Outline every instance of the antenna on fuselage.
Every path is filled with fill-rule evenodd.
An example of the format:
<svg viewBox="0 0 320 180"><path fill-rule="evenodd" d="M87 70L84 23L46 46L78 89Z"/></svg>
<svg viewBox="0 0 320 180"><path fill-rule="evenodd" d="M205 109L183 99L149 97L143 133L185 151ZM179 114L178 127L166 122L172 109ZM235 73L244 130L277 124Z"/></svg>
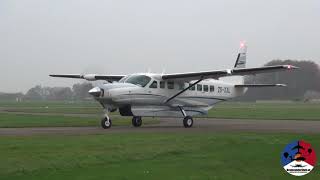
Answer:
<svg viewBox="0 0 320 180"><path fill-rule="evenodd" d="M164 68L162 68L162 72L161 75L165 74L166 69Z"/></svg>

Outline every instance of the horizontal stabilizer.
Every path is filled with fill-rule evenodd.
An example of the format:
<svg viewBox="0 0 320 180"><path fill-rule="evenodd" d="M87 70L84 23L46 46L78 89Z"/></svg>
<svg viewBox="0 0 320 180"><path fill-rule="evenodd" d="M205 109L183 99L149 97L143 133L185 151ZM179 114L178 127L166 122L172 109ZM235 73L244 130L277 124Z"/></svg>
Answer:
<svg viewBox="0 0 320 180"><path fill-rule="evenodd" d="M286 87L286 85L284 84L241 84L239 85L235 85L236 89L238 86L238 88L251 87L249 88L254 87Z"/></svg>

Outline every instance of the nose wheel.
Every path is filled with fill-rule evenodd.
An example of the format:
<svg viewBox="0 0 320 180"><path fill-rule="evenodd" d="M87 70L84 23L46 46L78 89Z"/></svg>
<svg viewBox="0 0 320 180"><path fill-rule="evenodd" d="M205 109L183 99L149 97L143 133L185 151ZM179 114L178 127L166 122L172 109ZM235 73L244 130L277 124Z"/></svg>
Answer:
<svg viewBox="0 0 320 180"><path fill-rule="evenodd" d="M139 116L134 116L132 119L132 125L135 127L140 127L142 124L142 118Z"/></svg>
<svg viewBox="0 0 320 180"><path fill-rule="evenodd" d="M112 122L110 118L109 117L105 117L101 120L101 124L102 128L107 129L111 127L112 126Z"/></svg>

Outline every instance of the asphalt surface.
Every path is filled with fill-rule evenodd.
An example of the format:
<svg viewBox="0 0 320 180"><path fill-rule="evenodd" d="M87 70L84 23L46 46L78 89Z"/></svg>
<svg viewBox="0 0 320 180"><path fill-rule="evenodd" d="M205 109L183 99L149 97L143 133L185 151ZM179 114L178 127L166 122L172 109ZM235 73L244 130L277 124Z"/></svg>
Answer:
<svg viewBox="0 0 320 180"><path fill-rule="evenodd" d="M188 132L192 133L199 132L257 132L270 133L268 132L277 133L294 133L313 134L320 133L320 121L292 120L251 120L229 119L200 118L195 118L193 128L184 128L181 119L171 118L161 118L159 124L147 125L142 125L142 127L137 128L130 126L114 126L109 129L103 129L99 127L60 127L38 128L0 128L0 136L17 136L40 135L70 135L93 134L123 133L145 132L150 133L154 132L163 133L169 132L184 133Z"/></svg>

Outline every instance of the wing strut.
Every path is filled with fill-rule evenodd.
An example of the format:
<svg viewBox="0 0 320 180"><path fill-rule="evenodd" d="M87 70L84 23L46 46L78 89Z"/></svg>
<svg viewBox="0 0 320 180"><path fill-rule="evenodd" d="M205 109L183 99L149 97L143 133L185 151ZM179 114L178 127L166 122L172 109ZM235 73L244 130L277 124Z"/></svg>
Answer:
<svg viewBox="0 0 320 180"><path fill-rule="evenodd" d="M186 91L192 87L199 83L204 79L202 78L198 80L192 84L191 84L186 88L182 90L165 101L165 103L167 103L173 99Z"/></svg>

